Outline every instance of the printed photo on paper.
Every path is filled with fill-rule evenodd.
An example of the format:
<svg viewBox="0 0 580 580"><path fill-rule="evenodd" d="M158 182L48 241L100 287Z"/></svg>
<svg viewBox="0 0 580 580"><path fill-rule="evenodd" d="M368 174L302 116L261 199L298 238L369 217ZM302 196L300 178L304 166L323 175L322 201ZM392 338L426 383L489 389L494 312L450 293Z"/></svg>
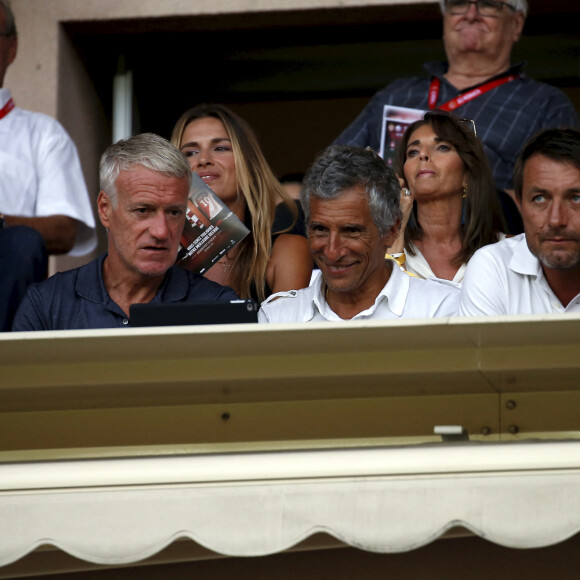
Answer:
<svg viewBox="0 0 580 580"><path fill-rule="evenodd" d="M393 166L396 149L409 125L423 117L425 111L418 109L385 105L383 111L382 129L379 154L389 166Z"/></svg>

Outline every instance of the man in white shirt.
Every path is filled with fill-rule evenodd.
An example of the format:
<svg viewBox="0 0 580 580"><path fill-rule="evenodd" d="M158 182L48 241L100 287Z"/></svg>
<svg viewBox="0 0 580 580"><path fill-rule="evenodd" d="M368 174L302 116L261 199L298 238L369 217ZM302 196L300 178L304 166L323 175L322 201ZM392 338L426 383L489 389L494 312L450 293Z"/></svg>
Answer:
<svg viewBox="0 0 580 580"><path fill-rule="evenodd" d="M275 294L263 303L259 312L259 322L282 322L337 321L348 319L391 319L415 317L451 316L457 314L459 293L455 286L429 280L420 280L402 271L394 261L385 261L386 248L392 244L400 227L401 215L399 207L400 185L393 171L373 151L347 146L330 146L315 162L305 177L301 198L306 220L310 251L321 273L308 288Z"/></svg>
<svg viewBox="0 0 580 580"><path fill-rule="evenodd" d="M43 114L24 110L15 106L10 90L4 87L4 78L8 68L16 57L18 41L14 17L8 0L0 0L0 272L0 331L9 328L14 311L28 284L46 277L47 269L47 254L66 254L80 256L92 251L96 245L95 222L76 147L64 129L55 119Z"/></svg>
<svg viewBox="0 0 580 580"><path fill-rule="evenodd" d="M514 179L516 195L521 207L525 233L483 248L476 252L468 264L463 284L461 302L461 315L523 314L580 312L580 131L573 129L549 129L540 133L526 144L515 166Z"/></svg>

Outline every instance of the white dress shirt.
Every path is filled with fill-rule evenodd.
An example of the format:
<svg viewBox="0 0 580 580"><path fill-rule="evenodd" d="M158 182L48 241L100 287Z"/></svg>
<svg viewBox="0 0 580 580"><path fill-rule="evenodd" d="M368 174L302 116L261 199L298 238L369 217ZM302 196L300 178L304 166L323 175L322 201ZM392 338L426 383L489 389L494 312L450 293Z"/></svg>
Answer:
<svg viewBox="0 0 580 580"><path fill-rule="evenodd" d="M486 315L580 312L580 293L565 308L551 289L546 279L540 262L529 250L524 233L484 247L475 253L468 264L462 287L460 314L469 316Z"/></svg>
<svg viewBox="0 0 580 580"><path fill-rule="evenodd" d="M78 221L74 247L68 255L75 256L85 255L96 247L95 222L76 147L64 129L55 119L43 114L24 110L17 107L0 120L0 213L24 217L45 217L53 215L65 215ZM0 89L0 109L10 100L11 94L8 89Z"/></svg>
<svg viewBox="0 0 580 580"><path fill-rule="evenodd" d="M459 291L456 285L443 281L423 280L410 276L395 265L388 281L377 297L372 306L354 316L352 320L411 318L424 318L453 316L458 315ZM324 297L325 287L323 276L319 275L313 279L312 285L304 289L275 293L262 303L258 316L259 322L285 322L336 321L342 320L328 305Z"/></svg>

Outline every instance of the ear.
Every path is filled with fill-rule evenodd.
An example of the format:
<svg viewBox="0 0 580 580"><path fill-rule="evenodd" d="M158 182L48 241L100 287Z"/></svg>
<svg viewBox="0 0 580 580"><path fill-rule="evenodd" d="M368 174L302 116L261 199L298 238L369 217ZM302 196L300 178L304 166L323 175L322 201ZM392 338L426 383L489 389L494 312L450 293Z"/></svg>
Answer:
<svg viewBox="0 0 580 580"><path fill-rule="evenodd" d="M386 234L382 238L382 242L385 248L385 250L393 245L398 236L401 225L401 220L397 219L396 221Z"/></svg>
<svg viewBox="0 0 580 580"><path fill-rule="evenodd" d="M8 53L8 62L7 64L9 65L13 63L16 57L18 45L18 37L16 36L14 37L10 37L8 40L9 44Z"/></svg>
<svg viewBox="0 0 580 580"><path fill-rule="evenodd" d="M0 88L4 86L4 82L8 67L12 64L16 57L18 43L17 41L17 37L8 37L2 40L4 45L2 49L3 62L2 69L0 72Z"/></svg>
<svg viewBox="0 0 580 580"><path fill-rule="evenodd" d="M103 226L107 229L109 228L112 209L111 201L107 193L103 191L100 191L97 200L97 208L99 217L101 222Z"/></svg>
<svg viewBox="0 0 580 580"><path fill-rule="evenodd" d="M517 11L513 16L514 20L513 35L512 39L514 44L519 41L520 37L521 37L525 21L525 17L522 11Z"/></svg>

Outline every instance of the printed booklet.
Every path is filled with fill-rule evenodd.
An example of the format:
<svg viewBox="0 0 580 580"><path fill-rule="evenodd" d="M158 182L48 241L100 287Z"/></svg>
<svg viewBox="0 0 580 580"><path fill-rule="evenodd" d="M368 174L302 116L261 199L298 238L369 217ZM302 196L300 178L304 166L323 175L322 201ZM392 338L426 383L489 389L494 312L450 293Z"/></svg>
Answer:
<svg viewBox="0 0 580 580"><path fill-rule="evenodd" d="M177 261L188 270L202 274L207 271L229 251L249 234L249 230L197 174L193 171L185 225L181 238Z"/></svg>
<svg viewBox="0 0 580 580"><path fill-rule="evenodd" d="M395 154L397 146L401 140L408 126L412 124L413 122L422 118L424 114L423 110L402 107L398 107L391 105L385 105L383 111L382 129L379 154L391 168L394 163Z"/></svg>

